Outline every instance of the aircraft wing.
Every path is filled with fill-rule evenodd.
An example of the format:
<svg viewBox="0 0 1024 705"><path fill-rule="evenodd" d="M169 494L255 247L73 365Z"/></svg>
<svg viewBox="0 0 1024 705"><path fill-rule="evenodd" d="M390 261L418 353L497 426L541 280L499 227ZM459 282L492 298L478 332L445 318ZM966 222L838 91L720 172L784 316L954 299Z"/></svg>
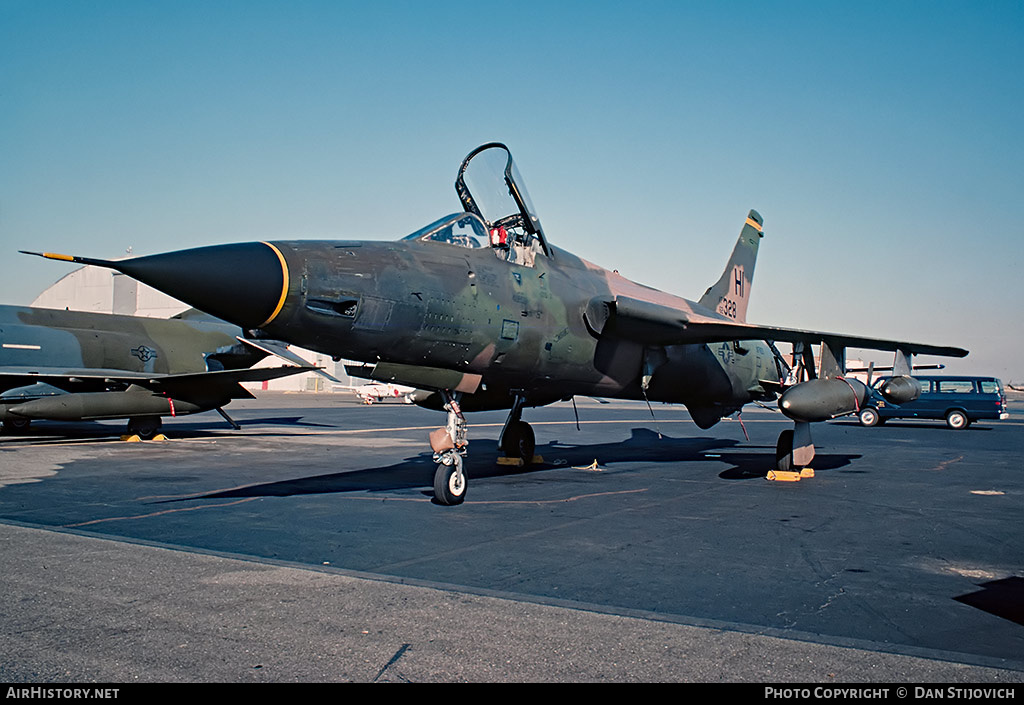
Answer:
<svg viewBox="0 0 1024 705"><path fill-rule="evenodd" d="M232 398L254 398L251 394L240 385L241 382L260 382L292 375L298 373L315 371L317 368L308 365L303 367L295 366L287 366L267 368L253 368L169 375L153 378L144 383L137 383L150 389L172 396L178 395L187 396L190 391L204 391L211 385L224 386L232 392Z"/></svg>
<svg viewBox="0 0 1024 705"><path fill-rule="evenodd" d="M0 367L0 391L38 383L44 383L68 392L104 391L114 387L127 387L133 385L171 396L188 396L198 391L208 395L211 389L222 389L233 398L252 398L251 394L241 386L240 382L260 382L318 369L307 365L211 371L168 375L155 373L129 373L122 370L48 368ZM5 400L0 395L0 402Z"/></svg>
<svg viewBox="0 0 1024 705"><path fill-rule="evenodd" d="M651 345L667 345L722 342L738 340L762 340L812 344L825 343L832 347L900 351L906 354L921 354L964 358L969 352L961 348L873 338L843 334L742 323L725 318L619 295L612 301L592 303L587 313L588 322L595 333L613 335ZM604 303L604 310L595 310L595 303ZM594 321L604 319L603 325L595 326Z"/></svg>
<svg viewBox="0 0 1024 705"><path fill-rule="evenodd" d="M254 340L238 336L235 338L244 344L266 353L277 357L288 362L305 367L310 371L314 371L332 382L341 385L342 381L331 375L321 368L317 367L309 367L309 363L300 356L289 350L286 344L276 341Z"/></svg>

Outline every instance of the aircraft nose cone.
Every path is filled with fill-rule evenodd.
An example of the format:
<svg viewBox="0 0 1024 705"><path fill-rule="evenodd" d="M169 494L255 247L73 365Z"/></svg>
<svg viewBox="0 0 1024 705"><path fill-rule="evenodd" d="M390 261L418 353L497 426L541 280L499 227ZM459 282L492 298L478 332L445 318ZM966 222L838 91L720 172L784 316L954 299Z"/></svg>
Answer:
<svg viewBox="0 0 1024 705"><path fill-rule="evenodd" d="M266 325L275 318L282 308L288 289L289 280L287 264L279 249L270 243L250 242L196 248L118 261L110 264L119 271L209 314L246 328L258 328Z"/></svg>

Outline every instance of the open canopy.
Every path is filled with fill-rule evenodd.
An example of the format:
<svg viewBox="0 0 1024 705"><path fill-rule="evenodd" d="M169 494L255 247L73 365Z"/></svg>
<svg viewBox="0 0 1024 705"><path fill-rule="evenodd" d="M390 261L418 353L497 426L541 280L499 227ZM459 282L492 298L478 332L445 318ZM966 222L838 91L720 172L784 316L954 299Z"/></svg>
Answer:
<svg viewBox="0 0 1024 705"><path fill-rule="evenodd" d="M472 151L464 160L459 170L455 185L458 194L466 211L478 215L490 228L503 227L523 242L536 238L545 254L550 256L551 252L545 237L538 217L507 147L500 143L488 143Z"/></svg>

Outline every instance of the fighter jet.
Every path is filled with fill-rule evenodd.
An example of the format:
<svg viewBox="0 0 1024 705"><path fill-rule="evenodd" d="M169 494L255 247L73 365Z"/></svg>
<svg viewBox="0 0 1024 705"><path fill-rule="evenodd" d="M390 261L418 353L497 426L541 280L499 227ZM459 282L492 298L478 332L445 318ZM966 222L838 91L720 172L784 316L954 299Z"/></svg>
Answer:
<svg viewBox="0 0 1024 705"><path fill-rule="evenodd" d="M683 403L698 426L705 430L751 402L775 401L795 425L778 437L776 464L779 472L792 473L808 466L814 453L809 424L855 412L867 397L867 387L843 374L846 347L894 351L894 379L885 392L896 404L921 392L910 373L913 354L964 357L964 349L749 324L746 318L756 257L764 233L761 215L749 212L721 277L695 302L630 281L551 244L506 145L490 142L472 151L462 163L454 184L463 210L439 219L397 241L285 241L224 244L115 261L41 253L27 253L115 269L213 315L246 328L251 338L270 337L339 358L364 362L348 371L370 379L418 388L417 404L448 411L448 425L429 435L437 466L433 483L437 502L459 505L466 496L467 421L464 414L475 410L510 409L498 443L503 454L529 464L534 456L535 434L522 417L524 409L580 396ZM779 341L793 344L798 362L793 370L775 345Z"/></svg>
<svg viewBox="0 0 1024 705"><path fill-rule="evenodd" d="M0 305L0 419L6 432L23 431L33 419L62 420L90 420L128 418L127 434L149 440L160 430L163 416L179 416L215 409L235 428L239 428L222 409L233 399L253 397L239 382L268 380L315 369L309 364L248 369L274 350L262 343L258 348L240 338L241 329L203 314L167 319Z"/></svg>

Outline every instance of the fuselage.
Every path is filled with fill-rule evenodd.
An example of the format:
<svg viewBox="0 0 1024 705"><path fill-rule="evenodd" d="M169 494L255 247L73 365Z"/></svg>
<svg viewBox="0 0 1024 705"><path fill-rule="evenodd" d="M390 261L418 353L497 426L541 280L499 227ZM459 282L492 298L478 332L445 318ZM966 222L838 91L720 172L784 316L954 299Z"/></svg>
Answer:
<svg viewBox="0 0 1024 705"><path fill-rule="evenodd" d="M763 342L675 345L654 349L615 335L597 335L588 322L588 310L598 301L622 295L708 316L718 315L690 301L633 282L555 247L550 256L537 252L529 264L510 262L493 249L419 240L391 241L300 241L267 243L280 254L285 272L280 308L260 333L339 358L454 370L480 376L482 406L491 408L511 405L510 390L523 394L537 405L576 395L591 395L672 402L708 410L706 425L765 393L759 382L779 380L770 351Z"/></svg>

